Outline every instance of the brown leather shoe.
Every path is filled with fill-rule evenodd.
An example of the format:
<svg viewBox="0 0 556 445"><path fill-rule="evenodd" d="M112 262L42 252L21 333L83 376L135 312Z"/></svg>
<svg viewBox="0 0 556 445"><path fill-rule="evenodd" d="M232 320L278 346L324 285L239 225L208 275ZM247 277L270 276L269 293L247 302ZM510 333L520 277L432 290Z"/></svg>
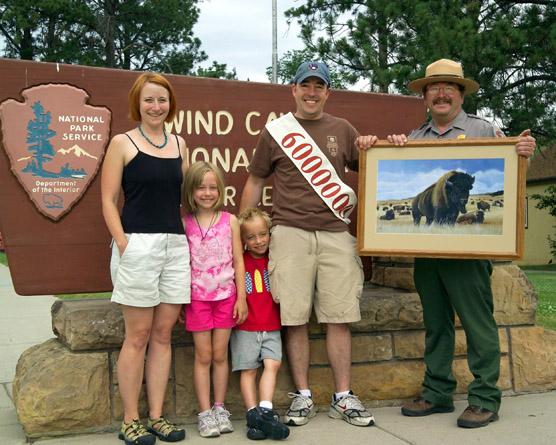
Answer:
<svg viewBox="0 0 556 445"><path fill-rule="evenodd" d="M486 426L491 422L497 421L499 418L498 414L481 407L480 406L470 405L464 411L459 417L457 421L457 426L465 428L476 428Z"/></svg>
<svg viewBox="0 0 556 445"><path fill-rule="evenodd" d="M406 416L414 417L427 416L431 414L438 413L449 413L454 411L454 406L444 406L436 405L428 401L421 397L419 397L411 402L404 405L401 410L402 414Z"/></svg>

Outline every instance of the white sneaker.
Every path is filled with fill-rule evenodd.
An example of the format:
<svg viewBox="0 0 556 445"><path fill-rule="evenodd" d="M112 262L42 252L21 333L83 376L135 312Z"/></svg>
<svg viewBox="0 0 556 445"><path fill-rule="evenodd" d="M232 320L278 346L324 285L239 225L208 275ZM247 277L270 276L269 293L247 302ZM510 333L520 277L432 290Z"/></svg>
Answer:
<svg viewBox="0 0 556 445"><path fill-rule="evenodd" d="M298 426L304 425L308 423L309 419L315 416L316 412L313 399L310 397L302 395L297 392L295 393L288 393L288 397L293 399L289 408L284 416L285 424L289 425Z"/></svg>
<svg viewBox="0 0 556 445"><path fill-rule="evenodd" d="M201 437L216 437L220 436L220 434L217 421L214 415L212 410L208 410L198 415L198 430Z"/></svg>
<svg viewBox="0 0 556 445"><path fill-rule="evenodd" d="M343 419L350 424L357 426L370 426L374 425L374 418L371 413L367 411L358 398L351 392L347 395L332 403L329 412L329 417L339 419Z"/></svg>
<svg viewBox="0 0 556 445"><path fill-rule="evenodd" d="M232 423L229 419L231 415L229 411L222 407L218 406L214 406L212 409L213 415L216 420L218 428L220 434L229 433L233 432L234 430Z"/></svg>

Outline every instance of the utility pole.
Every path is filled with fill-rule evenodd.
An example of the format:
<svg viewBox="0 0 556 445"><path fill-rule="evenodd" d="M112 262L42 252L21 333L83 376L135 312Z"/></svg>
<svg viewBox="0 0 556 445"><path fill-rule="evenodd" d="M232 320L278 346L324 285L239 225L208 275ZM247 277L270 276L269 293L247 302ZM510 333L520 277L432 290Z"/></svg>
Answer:
<svg viewBox="0 0 556 445"><path fill-rule="evenodd" d="M273 24L272 31L273 29L272 58L272 83L277 83L277 0L272 0L272 12Z"/></svg>

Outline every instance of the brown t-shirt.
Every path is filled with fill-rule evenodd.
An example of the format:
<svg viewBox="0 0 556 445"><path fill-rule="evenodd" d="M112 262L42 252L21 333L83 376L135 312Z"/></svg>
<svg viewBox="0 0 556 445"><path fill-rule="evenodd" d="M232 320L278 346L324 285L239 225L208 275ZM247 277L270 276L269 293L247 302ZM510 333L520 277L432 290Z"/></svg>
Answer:
<svg viewBox="0 0 556 445"><path fill-rule="evenodd" d="M273 225L276 224L299 228L310 231L322 230L333 231L345 231L349 229L345 223L336 217L307 181L265 128L261 134L254 156L248 169L251 174L265 179L274 173L273 207L272 214ZM344 119L334 117L325 113L322 118L315 120L307 120L296 118L301 125L310 135L334 167L339 177L345 182L345 166L357 172L359 155L358 150L354 145L355 140L359 135L353 126Z"/></svg>

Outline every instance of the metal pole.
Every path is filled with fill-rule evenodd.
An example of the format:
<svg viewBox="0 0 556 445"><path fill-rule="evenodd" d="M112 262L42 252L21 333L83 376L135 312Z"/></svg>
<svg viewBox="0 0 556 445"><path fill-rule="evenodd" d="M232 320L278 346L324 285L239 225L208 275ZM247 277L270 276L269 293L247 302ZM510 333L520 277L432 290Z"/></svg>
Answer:
<svg viewBox="0 0 556 445"><path fill-rule="evenodd" d="M273 33L272 54L272 83L277 83L277 0L272 0Z"/></svg>

